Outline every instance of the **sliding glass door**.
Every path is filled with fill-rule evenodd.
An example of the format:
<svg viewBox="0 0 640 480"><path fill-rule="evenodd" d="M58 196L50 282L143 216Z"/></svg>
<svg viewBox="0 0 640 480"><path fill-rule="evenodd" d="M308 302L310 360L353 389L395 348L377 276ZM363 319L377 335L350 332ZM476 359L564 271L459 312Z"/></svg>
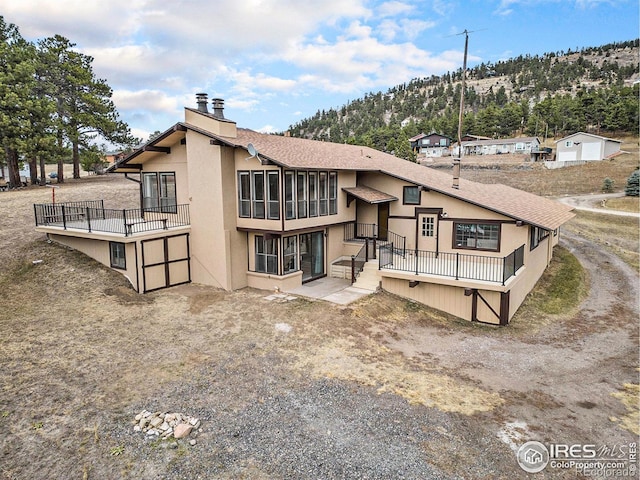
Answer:
<svg viewBox="0 0 640 480"><path fill-rule="evenodd" d="M314 232L299 235L300 243L300 248L301 268L303 273L302 278L303 282L315 279L324 276L324 231Z"/></svg>

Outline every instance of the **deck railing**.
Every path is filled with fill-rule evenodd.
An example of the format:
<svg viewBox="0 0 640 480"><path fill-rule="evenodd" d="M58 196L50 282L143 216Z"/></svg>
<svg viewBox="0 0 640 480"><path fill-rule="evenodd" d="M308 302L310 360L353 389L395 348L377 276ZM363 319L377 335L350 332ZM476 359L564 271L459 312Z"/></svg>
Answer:
<svg viewBox="0 0 640 480"><path fill-rule="evenodd" d="M379 239L379 229L377 224L368 224L352 222L344 225L344 241L357 241L361 242L367 239L371 240L375 239L378 246L393 244L396 252L403 255L405 251L406 241L406 237L397 234L387 230L386 240Z"/></svg>
<svg viewBox="0 0 640 480"><path fill-rule="evenodd" d="M190 222L188 204L136 209L105 209L102 199L97 201L71 202L44 204L34 204L35 226L48 226L61 227L65 230L74 229L120 234L127 236L137 233L166 229L179 226L188 226Z"/></svg>
<svg viewBox="0 0 640 480"><path fill-rule="evenodd" d="M416 250L407 250L404 256L397 254L392 243L379 248L379 268L420 274L442 276L451 278L494 282L503 284L524 265L524 244L505 257L462 254L457 252L439 252Z"/></svg>

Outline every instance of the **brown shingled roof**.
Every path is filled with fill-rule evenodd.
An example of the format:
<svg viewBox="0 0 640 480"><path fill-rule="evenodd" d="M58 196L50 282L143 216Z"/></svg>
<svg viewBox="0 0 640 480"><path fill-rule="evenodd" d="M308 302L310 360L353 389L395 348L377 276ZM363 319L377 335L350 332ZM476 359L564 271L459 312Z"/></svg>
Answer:
<svg viewBox="0 0 640 480"><path fill-rule="evenodd" d="M341 189L351 195L368 203L373 204L389 202L398 200L398 198L367 186L359 186L355 187L346 187Z"/></svg>
<svg viewBox="0 0 640 480"><path fill-rule="evenodd" d="M461 179L459 189L452 188L452 175L440 171L416 164L368 147L262 134L248 129L238 129L237 138L232 140L239 146L246 148L247 143L252 143L262 157L266 157L275 163L291 168L307 168L378 171L491 210L509 217L547 229L554 230L573 217L572 208L561 203L501 184L483 184Z"/></svg>
<svg viewBox="0 0 640 480"><path fill-rule="evenodd" d="M358 171L377 171L467 202L524 222L550 230L554 230L573 217L572 208L564 204L513 188L498 184L482 184L460 178L459 189L452 188L452 175L416 164L368 147L264 134L247 129L238 128L236 138L218 136L186 123L180 125L222 142L227 145L247 149L249 142L253 145L261 158L289 168L306 169L322 169Z"/></svg>

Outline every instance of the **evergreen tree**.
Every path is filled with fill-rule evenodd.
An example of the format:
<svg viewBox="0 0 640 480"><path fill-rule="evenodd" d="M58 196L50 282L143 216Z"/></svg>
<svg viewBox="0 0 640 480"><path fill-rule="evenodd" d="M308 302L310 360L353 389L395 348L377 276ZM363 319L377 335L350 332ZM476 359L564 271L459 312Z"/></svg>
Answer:
<svg viewBox="0 0 640 480"><path fill-rule="evenodd" d="M637 197L640 196L640 170L637 169L632 172L632 174L628 177L625 189L625 196L633 196Z"/></svg>

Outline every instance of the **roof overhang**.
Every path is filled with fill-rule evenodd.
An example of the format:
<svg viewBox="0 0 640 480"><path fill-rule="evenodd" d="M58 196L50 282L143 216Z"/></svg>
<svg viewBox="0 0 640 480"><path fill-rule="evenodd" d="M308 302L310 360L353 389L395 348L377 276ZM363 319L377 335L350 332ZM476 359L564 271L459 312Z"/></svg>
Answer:
<svg viewBox="0 0 640 480"><path fill-rule="evenodd" d="M367 186L359 186L355 187L343 187L342 190L347 193L348 205L355 198L370 204L376 204L393 202L398 200L398 198Z"/></svg>

